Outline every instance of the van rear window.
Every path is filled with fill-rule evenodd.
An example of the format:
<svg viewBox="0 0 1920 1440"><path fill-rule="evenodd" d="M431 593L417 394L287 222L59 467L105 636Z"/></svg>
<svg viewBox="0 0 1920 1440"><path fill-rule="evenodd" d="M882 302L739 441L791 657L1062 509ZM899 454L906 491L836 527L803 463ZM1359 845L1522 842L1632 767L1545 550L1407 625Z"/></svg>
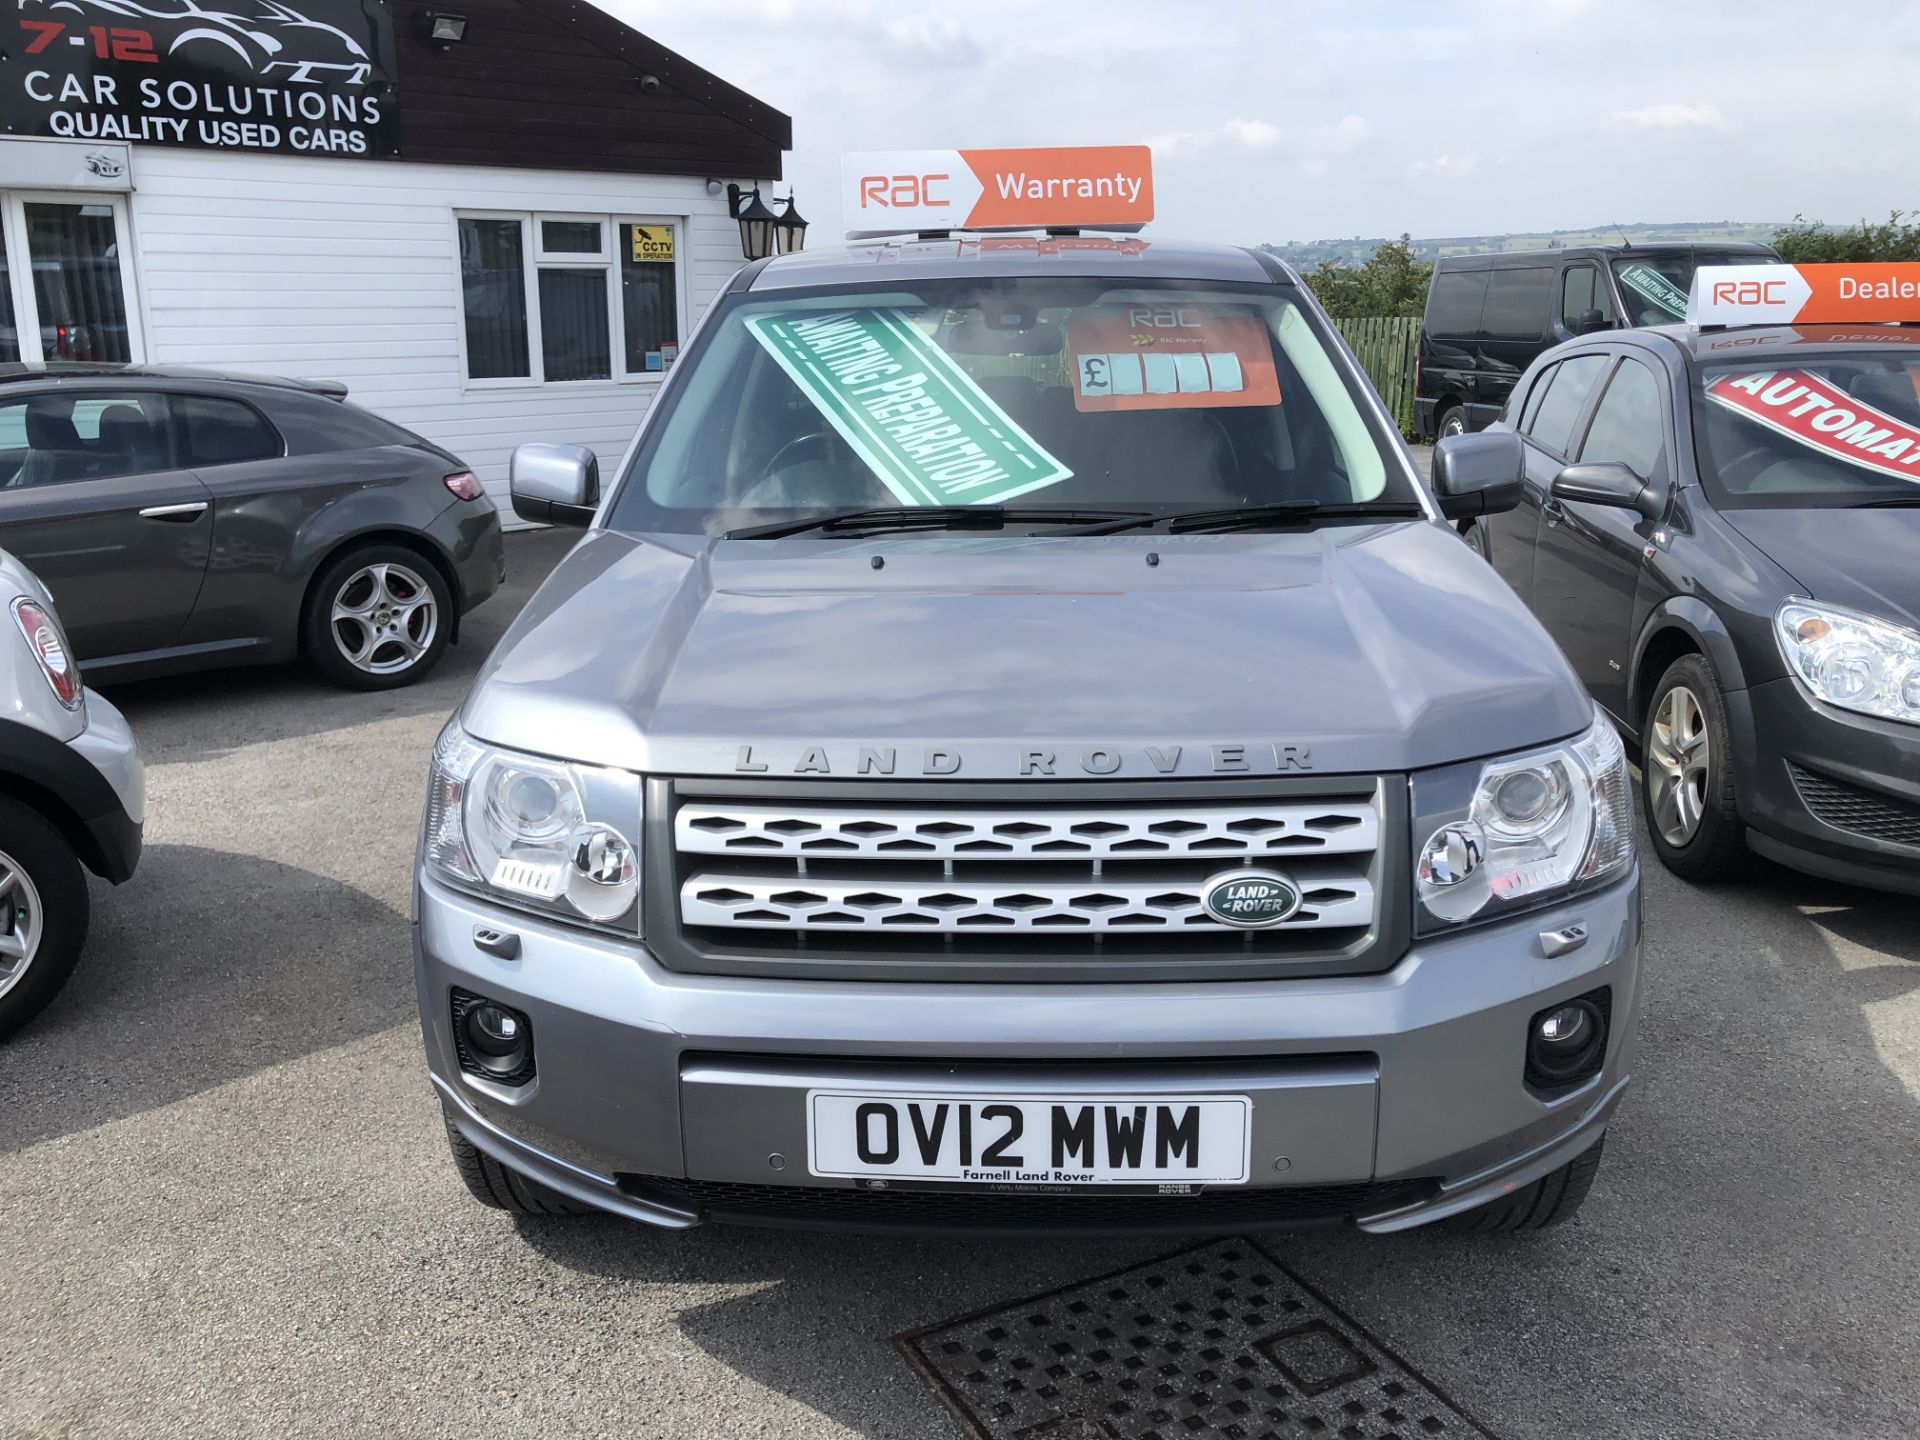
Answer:
<svg viewBox="0 0 1920 1440"><path fill-rule="evenodd" d="M1431 284L1425 327L1431 335L1456 338L1474 337L1479 333L1482 310L1488 287L1488 271L1438 270Z"/></svg>
<svg viewBox="0 0 1920 1440"><path fill-rule="evenodd" d="M1555 272L1550 266L1492 271L1483 313L1482 331L1487 339L1516 341L1543 339L1547 334Z"/></svg>

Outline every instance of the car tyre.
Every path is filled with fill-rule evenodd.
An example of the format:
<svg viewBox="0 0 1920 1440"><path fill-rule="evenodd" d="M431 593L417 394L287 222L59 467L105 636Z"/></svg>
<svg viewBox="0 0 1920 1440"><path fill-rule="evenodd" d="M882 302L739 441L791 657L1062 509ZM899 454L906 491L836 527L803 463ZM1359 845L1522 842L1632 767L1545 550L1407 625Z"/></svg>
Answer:
<svg viewBox="0 0 1920 1440"><path fill-rule="evenodd" d="M1563 1223L1576 1215L1591 1189L1603 1158L1605 1135L1572 1161L1538 1180L1492 1202L1441 1221L1441 1227L1454 1233L1488 1235L1536 1231Z"/></svg>
<svg viewBox="0 0 1920 1440"><path fill-rule="evenodd" d="M1690 653L1673 662L1653 689L1641 731L1642 802L1652 847L1668 870L1688 881L1707 882L1731 876L1747 864L1744 823L1739 817L1736 800L1738 784L1726 708L1714 672L1704 656Z"/></svg>
<svg viewBox="0 0 1920 1440"><path fill-rule="evenodd" d="M42 814L11 798L0 796L0 1039L10 1035L38 1015L65 985L76 965L89 928L91 900L79 860L64 836Z"/></svg>
<svg viewBox="0 0 1920 1440"><path fill-rule="evenodd" d="M1468 433L1466 414L1463 406L1456 403L1448 406L1441 412L1436 421L1436 439Z"/></svg>
<svg viewBox="0 0 1920 1440"><path fill-rule="evenodd" d="M453 618L450 590L437 565L418 552L399 545L377 544L354 548L334 559L316 578L310 590L301 632L304 652L321 674L338 685L361 690L383 690L413 684L436 666L448 644Z"/></svg>
<svg viewBox="0 0 1920 1440"><path fill-rule="evenodd" d="M1461 535L1466 544L1483 560L1491 564L1491 546L1488 528L1482 521L1476 520L1468 523Z"/></svg>
<svg viewBox="0 0 1920 1440"><path fill-rule="evenodd" d="M471 1195L484 1205L519 1215L555 1217L576 1216L590 1213L589 1208L501 1164L469 1141L461 1134L450 1115L443 1115L447 1137L456 1169Z"/></svg>

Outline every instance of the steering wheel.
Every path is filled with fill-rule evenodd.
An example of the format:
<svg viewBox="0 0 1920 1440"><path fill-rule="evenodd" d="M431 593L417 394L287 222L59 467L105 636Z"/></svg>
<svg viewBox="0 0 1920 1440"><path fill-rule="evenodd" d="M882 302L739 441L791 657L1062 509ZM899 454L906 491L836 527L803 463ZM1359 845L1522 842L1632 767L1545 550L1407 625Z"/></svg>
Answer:
<svg viewBox="0 0 1920 1440"><path fill-rule="evenodd" d="M825 459L824 453L808 453L810 449L823 452L830 439L829 432L822 430L799 435L782 445L769 460L765 468L765 475L770 478L782 470L801 464Z"/></svg>

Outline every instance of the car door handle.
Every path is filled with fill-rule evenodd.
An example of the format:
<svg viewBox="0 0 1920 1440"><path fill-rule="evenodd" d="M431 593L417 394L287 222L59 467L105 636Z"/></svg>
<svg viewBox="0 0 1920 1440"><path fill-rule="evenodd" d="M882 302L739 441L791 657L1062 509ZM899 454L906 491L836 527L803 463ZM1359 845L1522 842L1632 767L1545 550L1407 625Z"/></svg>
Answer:
<svg viewBox="0 0 1920 1440"><path fill-rule="evenodd" d="M174 523L188 523L195 519L208 508L206 501L147 507L138 511L139 517Z"/></svg>

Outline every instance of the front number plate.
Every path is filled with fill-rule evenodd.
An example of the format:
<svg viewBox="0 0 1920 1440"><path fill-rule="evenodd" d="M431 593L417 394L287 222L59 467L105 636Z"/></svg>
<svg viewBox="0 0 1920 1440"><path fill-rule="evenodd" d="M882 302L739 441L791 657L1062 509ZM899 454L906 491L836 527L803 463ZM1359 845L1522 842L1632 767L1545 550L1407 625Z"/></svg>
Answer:
<svg viewBox="0 0 1920 1440"><path fill-rule="evenodd" d="M809 1167L814 1176L1006 1185L1197 1184L1243 1183L1248 1179L1251 1103L1246 1096L1120 1096L1078 1097L917 1095L905 1097L862 1092L808 1091Z"/></svg>

